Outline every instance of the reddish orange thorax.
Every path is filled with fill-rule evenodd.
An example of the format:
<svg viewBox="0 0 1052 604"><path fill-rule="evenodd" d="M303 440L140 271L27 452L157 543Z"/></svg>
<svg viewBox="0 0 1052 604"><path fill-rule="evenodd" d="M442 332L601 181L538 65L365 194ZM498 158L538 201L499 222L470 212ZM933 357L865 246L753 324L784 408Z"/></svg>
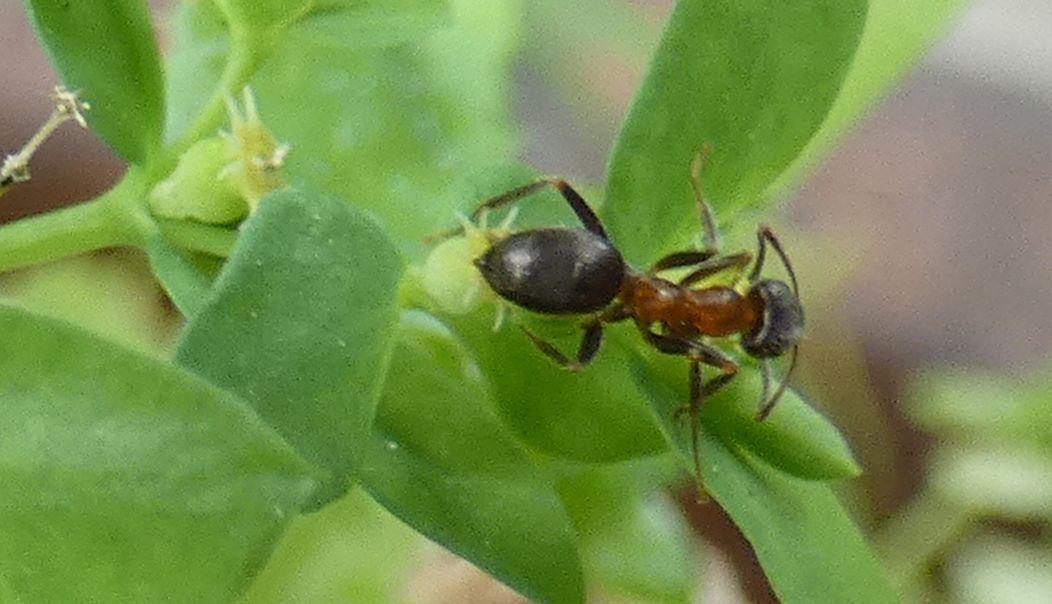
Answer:
<svg viewBox="0 0 1052 604"><path fill-rule="evenodd" d="M647 325L658 323L665 324L671 333L683 335L698 334L719 337L742 332L753 328L761 313L748 298L743 296L734 289L726 286L714 286L696 290L682 287L667 280L649 276L637 276L626 279L619 296L620 300L637 320Z"/></svg>

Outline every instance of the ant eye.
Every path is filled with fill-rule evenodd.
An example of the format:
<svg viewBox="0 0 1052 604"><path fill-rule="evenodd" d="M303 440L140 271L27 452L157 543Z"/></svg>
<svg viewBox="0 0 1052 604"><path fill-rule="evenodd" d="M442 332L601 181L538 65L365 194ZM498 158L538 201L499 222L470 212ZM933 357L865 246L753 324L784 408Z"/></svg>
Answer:
<svg viewBox="0 0 1052 604"><path fill-rule="evenodd" d="M754 284L749 293L750 300L755 307L762 310L762 319L754 329L743 335L742 344L747 353L756 358L768 358L781 356L798 343L803 333L805 322L803 310L796 295L785 282L773 280L763 280Z"/></svg>

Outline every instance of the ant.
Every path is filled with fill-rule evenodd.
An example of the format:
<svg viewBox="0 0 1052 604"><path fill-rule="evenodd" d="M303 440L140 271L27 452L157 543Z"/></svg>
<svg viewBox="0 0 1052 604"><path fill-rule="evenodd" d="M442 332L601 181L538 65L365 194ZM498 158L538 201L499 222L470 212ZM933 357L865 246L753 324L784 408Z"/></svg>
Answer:
<svg viewBox="0 0 1052 604"><path fill-rule="evenodd" d="M528 310L550 315L591 314L581 325L583 334L576 356L571 358L521 325L522 331L541 352L567 370L580 371L592 361L601 347L604 324L632 319L645 340L662 353L685 356L690 361L689 402L676 413L690 416L695 475L700 486L699 421L703 401L731 381L740 370L736 360L703 340L740 334L740 345L747 354L762 361L763 391L756 421L765 420L781 397L796 363L798 344L805 325L795 273L776 235L764 225L757 230L758 250L744 293L727 285L691 287L704 279L729 271L743 271L754 259L749 251L726 255L720 254L720 237L712 211L704 199L700 178L702 165L710 149L707 145L693 160L690 179L704 234L704 248L679 251L660 258L644 273L629 266L590 206L564 179L545 177L484 201L470 216L474 222L488 211L517 202L549 185L561 194L584 228L552 227L534 228L497 238L474 262L484 279L500 297ZM769 244L778 253L793 287L783 281L760 278ZM772 395L770 360L790 353L789 367L784 378ZM675 282L657 276L669 269L693 269ZM701 365L714 367L721 373L702 383ZM462 230L455 229L441 236L453 236Z"/></svg>

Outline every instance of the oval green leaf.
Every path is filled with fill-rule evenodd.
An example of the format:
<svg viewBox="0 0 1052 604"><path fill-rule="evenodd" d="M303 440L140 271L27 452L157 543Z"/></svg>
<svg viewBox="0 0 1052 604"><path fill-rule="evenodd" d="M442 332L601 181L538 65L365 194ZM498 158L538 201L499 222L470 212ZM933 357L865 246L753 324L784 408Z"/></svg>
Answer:
<svg viewBox="0 0 1052 604"><path fill-rule="evenodd" d="M611 465L584 465L568 463L553 463L550 468L557 478L557 487L575 525L590 591L626 601L659 604L685 604L694 600L695 587L699 582L698 571L702 566L687 521L663 488L675 475L670 470L676 469L670 455Z"/></svg>
<svg viewBox="0 0 1052 604"><path fill-rule="evenodd" d="M470 204L475 198L465 198L460 184L466 173L511 158L515 141L508 123L507 93L516 20L513 2L498 0L487 2L456 0L453 7L455 23L415 44L334 52L328 40L335 32L311 38L301 31L296 52L273 58L252 81L269 126L295 150L289 157L286 171L292 182L306 182L353 200L372 212L404 250L420 253L422 238L449 224L455 210ZM267 105L268 98L281 105Z"/></svg>
<svg viewBox="0 0 1052 604"><path fill-rule="evenodd" d="M9 351L0 358L0 481L5 487L0 512L0 592L24 602L159 601L228 602L238 595L265 561L283 529L313 488L309 466L240 400L175 367L88 335L69 325L0 306L0 328Z"/></svg>
<svg viewBox="0 0 1052 604"><path fill-rule="evenodd" d="M412 604L406 600L406 582L423 562L420 553L424 538L387 512L358 487L343 497L315 513L298 517L289 527L267 564L240 601L241 604L309 604L347 602L358 604Z"/></svg>
<svg viewBox="0 0 1052 604"><path fill-rule="evenodd" d="M759 376L748 366L731 384L704 402L701 418L702 432L710 432L745 448L770 465L797 477L813 480L824 480L857 476L862 472L849 447L835 426L806 403L793 390L786 390L775 409L764 422L756 422L755 417L762 392ZM636 353L629 364L640 390L645 394L660 427L672 449L680 453L685 467L694 468L690 425L685 416L679 419L678 412L688 401L688 363L680 358L644 358Z"/></svg>
<svg viewBox="0 0 1052 604"><path fill-rule="evenodd" d="M356 48L392 46L421 38L439 27L449 23L449 8L447 0L326 0L316 2L310 15L290 31L293 40L301 34L313 42L325 43L345 50L351 50Z"/></svg>
<svg viewBox="0 0 1052 604"><path fill-rule="evenodd" d="M626 370L629 358L623 347L610 343L605 345L593 363L584 371L572 373L557 366L534 347L526 336L511 324L495 333L492 312L486 307L471 315L451 318L451 323L467 342L488 378L492 381L503 416L515 431L533 446L552 455L586 462L610 462L657 453L665 446L662 437L641 401L631 375ZM575 350L581 337L578 322L561 318L554 322L530 322L530 329L553 340L562 350ZM508 322L529 321L531 317L517 314ZM615 325L610 332L624 328Z"/></svg>
<svg viewBox="0 0 1052 604"><path fill-rule="evenodd" d="M703 471L707 490L726 511L751 544L779 600L785 604L808 604L816 602L834 602L848 604L894 604L899 601L866 538L827 485L791 477L757 460L741 447L706 433L702 440Z"/></svg>
<svg viewBox="0 0 1052 604"><path fill-rule="evenodd" d="M353 470L357 450L368 442L375 406L387 366L397 317L395 297L402 269L400 259L384 233L370 220L341 199L283 190L265 198L256 213L245 224L237 247L214 285L213 293L184 332L176 356L179 363L230 391L238 393L309 460L331 472L331 480L317 496L316 504L323 504L342 493Z"/></svg>
<svg viewBox="0 0 1052 604"><path fill-rule="evenodd" d="M76 92L92 106L85 116L92 127L114 150L130 163L143 164L157 151L161 140L164 115L163 74L147 4L141 0L101 0L93 2L62 0L26 0L27 9L37 33L67 88Z"/></svg>
<svg viewBox="0 0 1052 604"><path fill-rule="evenodd" d="M261 36L260 42L269 42L276 41L282 31L307 14L314 4L313 0L215 0L229 21L228 26L237 37L241 37L240 43L245 43L244 36Z"/></svg>
<svg viewBox="0 0 1052 604"><path fill-rule="evenodd" d="M938 434L943 440L954 439L970 442L1000 442L1013 447L1036 447L1052 452L1052 407L1049 403L1049 393L1052 389L1048 370L1043 368L1029 375L1009 377L970 369L931 371L922 375L911 385L909 415L919 425Z"/></svg>
<svg viewBox="0 0 1052 604"><path fill-rule="evenodd" d="M705 144L713 147L702 177L709 201L718 210L756 203L761 193L790 164L821 124L840 89L865 22L866 0L810 0L802 3L777 0L681 0L672 14L645 81L638 93L610 159L604 213L609 229L629 258L637 262L651 261L661 252L686 243L699 227L689 179L689 168L693 157Z"/></svg>
<svg viewBox="0 0 1052 604"><path fill-rule="evenodd" d="M719 433L705 421L701 436L700 456L702 476L706 490L728 513L752 545L779 599L786 604L820 602L835 602L877 604L897 601L866 539L826 485L791 476L755 457L733 432ZM671 417L685 400L640 361L636 361L634 370L656 413L663 418ZM689 432L683 428L665 425L665 429L674 448L689 460L691 455ZM711 406L724 402L714 396Z"/></svg>
<svg viewBox="0 0 1052 604"><path fill-rule="evenodd" d="M385 508L436 542L457 553L537 602L576 603L584 600L583 578L573 528L552 484L537 469L526 450L496 418L494 405L479 371L463 348L439 322L420 312L406 312L396 352L397 368L390 372L376 417L376 435L361 470L362 485Z"/></svg>
<svg viewBox="0 0 1052 604"><path fill-rule="evenodd" d="M702 413L702 421L704 426L725 438L738 443L771 465L797 477L815 480L826 480L858 476L862 471L842 435L832 423L807 403L801 395L790 389L786 390L771 415L763 422L756 421L755 416L763 392L759 374L750 368L724 391L715 396Z"/></svg>

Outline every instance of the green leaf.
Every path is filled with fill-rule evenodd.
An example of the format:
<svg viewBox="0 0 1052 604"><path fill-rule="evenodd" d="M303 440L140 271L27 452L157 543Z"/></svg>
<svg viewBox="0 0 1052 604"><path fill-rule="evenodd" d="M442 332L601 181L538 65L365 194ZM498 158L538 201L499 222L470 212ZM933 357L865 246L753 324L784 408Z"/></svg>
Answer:
<svg viewBox="0 0 1052 604"><path fill-rule="evenodd" d="M212 295L186 328L176 356L179 363L225 388L241 395L310 461L331 472L330 481L314 503L323 504L342 493L353 470L357 451L366 444L392 344L396 317L395 295L402 268L400 260L381 229L341 199L283 190L264 199L256 213L244 225L239 243L215 284Z"/></svg>
<svg viewBox="0 0 1052 604"><path fill-rule="evenodd" d="M691 603L696 580L695 569L700 568L700 561L693 556L689 528L674 502L666 496L657 495L641 501L607 526L583 536L581 546L587 576L594 579L602 593L615 594L649 603L686 604Z"/></svg>
<svg viewBox="0 0 1052 604"><path fill-rule="evenodd" d="M167 90L166 140L170 143L181 138L196 120L219 84L224 67L230 53L231 41L222 14L213 2L180 2L172 11L171 35L173 40L173 47L166 57L167 79Z"/></svg>
<svg viewBox="0 0 1052 604"><path fill-rule="evenodd" d="M395 356L397 368L390 373L376 418L376 436L362 468L362 485L387 509L420 532L489 572L531 599L546 602L583 602L584 591L574 532L552 484L533 465L526 449L515 441L494 414L493 403L477 369L465 350L443 326L426 314L408 311L404 317Z"/></svg>
<svg viewBox="0 0 1052 604"><path fill-rule="evenodd" d="M899 602L865 537L846 512L828 486L791 477L764 464L736 445L705 434L702 441L703 470L708 491L727 512L751 544L780 601L785 604L823 602L870 604Z"/></svg>
<svg viewBox="0 0 1052 604"><path fill-rule="evenodd" d="M373 213L404 250L419 253L423 237L454 221L454 211L476 200L464 197L462 179L482 167L510 160L515 148L511 128L507 125L509 73L517 22L514 0L454 0L451 4L452 25L410 45L333 50L333 38L352 39L368 27L379 5L354 3L345 15L320 9L344 4L330 1L293 29L288 48L279 52L251 79L261 112L276 138L292 146L285 170L291 182L307 184L354 201ZM170 131L184 131L218 81L230 44L219 16L209 2L180 5L175 50L170 63L171 102ZM396 3L406 27L414 27L434 3Z"/></svg>
<svg viewBox="0 0 1052 604"><path fill-rule="evenodd" d="M896 598L865 538L826 485L793 477L757 459L730 435L707 429L701 432L700 457L705 488L728 513L752 545L779 599L786 604L818 602L870 603L897 602ZM657 412L666 416L683 404L681 398L654 376L642 375L640 381ZM681 450L689 446L679 438L675 446ZM715 396L710 402L714 407L720 400ZM636 373L642 372L637 363Z"/></svg>
<svg viewBox="0 0 1052 604"><path fill-rule="evenodd" d="M344 49L391 46L419 39L443 25L448 25L450 16L448 3L444 0L326 0L316 2L311 14L291 31L290 43L294 44L297 37L302 34L311 43L324 43Z"/></svg>
<svg viewBox="0 0 1052 604"><path fill-rule="evenodd" d="M150 238L147 242L146 249L154 273L175 305L185 317L193 317L201 309L211 290L212 281L207 275L196 267L178 250L160 236Z"/></svg>
<svg viewBox="0 0 1052 604"><path fill-rule="evenodd" d="M242 600L243 604L315 604L321 602L352 602L356 604L410 604L406 587L416 567L422 563L420 553L423 537L389 514L360 489L352 489L348 494L317 512L295 518L265 567Z"/></svg>
<svg viewBox="0 0 1052 604"><path fill-rule="evenodd" d="M238 37L261 37L263 42L269 43L276 42L287 28L306 15L312 7L312 0L214 0L227 18L230 30Z"/></svg>
<svg viewBox="0 0 1052 604"><path fill-rule="evenodd" d="M886 572L894 588L900 593L906 593L911 587L915 588L923 579L931 576L933 569L946 551L970 533L976 520L975 513L951 498L946 498L936 491L924 490L898 510L895 515L882 524L874 537L877 548L884 563Z"/></svg>
<svg viewBox="0 0 1052 604"><path fill-rule="evenodd" d="M1046 370L1031 376L1009 378L979 371L944 370L928 373L913 384L910 400L909 414L918 424L947 438L956 438L969 442L1002 443L1010 447L1029 446L1052 453L1052 403L1049 394L1052 389Z"/></svg>
<svg viewBox="0 0 1052 604"><path fill-rule="evenodd" d="M945 446L932 456L929 482L931 489L943 499L979 515L996 515L1013 519L1020 522L1039 521L1052 517L1052 461L1047 456L1024 450L1016 450L1006 447L977 446L969 442L969 448Z"/></svg>
<svg viewBox="0 0 1052 604"><path fill-rule="evenodd" d="M714 433L747 449L772 466L800 478L822 480L857 476L862 472L849 447L835 426L812 408L794 391L786 390L775 409L765 421L757 423L755 416L762 394L762 386L756 371L748 366L732 383L704 402L701 418L702 430ZM640 389L648 395L656 418L671 447L680 453L687 468L693 468L690 423L676 415L688 403L688 363L681 358L649 357L649 362L637 353L630 362L631 371Z"/></svg>
<svg viewBox="0 0 1052 604"><path fill-rule="evenodd" d="M228 602L238 594L266 559L278 536L313 487L307 464L239 399L169 365L96 338L63 323L0 306L0 327L10 352L0 359L0 478L5 490L0 512L0 583L17 602L138 601Z"/></svg>
<svg viewBox="0 0 1052 604"><path fill-rule="evenodd" d="M988 602L1040 603L1048 600L1052 590L1052 558L1047 544L1037 544L1006 531L999 532L989 529L958 549L940 574L946 581L945 601L972 604Z"/></svg>
<svg viewBox="0 0 1052 604"><path fill-rule="evenodd" d="M476 201L462 197L461 179L477 168L510 158L514 148L506 118L511 40L515 15L507 0L482 3L471 0L457 0L454 5L455 25L414 45L334 53L325 36L300 43L296 52L276 57L253 80L262 113L278 137L292 146L286 169L291 182L306 182L355 201L375 215L405 250L419 252L423 237L452 222L455 210Z"/></svg>
<svg viewBox="0 0 1052 604"><path fill-rule="evenodd" d="M701 565L693 548L691 528L662 487L676 476L670 472L671 460L666 456L605 466L553 463L559 492L573 520L578 536L590 593L600 593L630 601L674 604L691 602L698 579L695 575Z"/></svg>
<svg viewBox="0 0 1052 604"><path fill-rule="evenodd" d="M130 163L143 164L157 151L161 138L164 114L163 75L147 4L141 0L102 0L95 2L81 2L66 0L26 0L26 6L36 31L67 88L76 92L92 106L85 116L93 129L115 150Z"/></svg>
<svg viewBox="0 0 1052 604"><path fill-rule="evenodd" d="M638 92L610 160L605 215L609 229L628 257L636 262L653 260L658 253L689 242L688 234L698 233L699 225L688 176L692 157L707 143L715 149L706 162L702 178L709 201L718 210L758 203L761 192L788 166L822 123L841 85L861 33L866 11L866 0L815 0L807 2L784 2L777 0L681 0L672 14L646 79Z"/></svg>
<svg viewBox="0 0 1052 604"><path fill-rule="evenodd" d="M842 435L832 423L813 408L795 391L786 389L771 415L762 422L756 421L755 416L762 394L760 379L756 372L750 369L747 374L738 378L726 390L713 397L702 414L703 425L717 433L742 445L771 465L797 477L815 480L825 480L858 476L862 471Z"/></svg>
<svg viewBox="0 0 1052 604"><path fill-rule="evenodd" d="M575 374L565 371L539 352L519 330L510 325L498 332L493 331L493 314L488 310L479 309L474 314L450 318L452 324L469 345L485 373L493 383L502 414L511 427L534 447L556 456L587 462L611 462L659 452L664 448L662 436L644 405L630 373L625 371L630 359L624 347L612 342L607 343L586 370ZM576 350L581 332L576 321L561 318L551 321L515 313L509 323L526 323L530 329L554 342L563 350ZM629 326L612 326L607 339L611 341L619 330L626 330Z"/></svg>
<svg viewBox="0 0 1052 604"><path fill-rule="evenodd" d="M80 255L4 275L3 294L5 303L21 307L46 316L70 322L94 334L141 351L153 352L170 346L175 326L165 310L157 305L157 289L142 258L134 250L93 255Z"/></svg>
<svg viewBox="0 0 1052 604"><path fill-rule="evenodd" d="M809 174L822 159L855 123L911 69L927 49L948 27L966 4L966 0L930 0L922 3L909 0L870 0L865 27L856 53L841 90L824 123L794 163L769 189L772 193L793 185Z"/></svg>

